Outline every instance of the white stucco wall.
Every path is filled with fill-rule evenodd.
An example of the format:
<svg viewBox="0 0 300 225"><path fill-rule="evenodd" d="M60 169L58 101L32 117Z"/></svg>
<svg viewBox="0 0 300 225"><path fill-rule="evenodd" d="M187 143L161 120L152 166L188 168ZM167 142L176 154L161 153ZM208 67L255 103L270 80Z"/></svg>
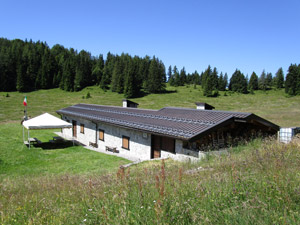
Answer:
<svg viewBox="0 0 300 225"><path fill-rule="evenodd" d="M77 136L76 140L83 144L88 146L90 141L91 142L95 143L95 135L97 135L97 143L99 149L104 150L106 149L106 146L112 147L116 147L120 153L132 156L141 160L147 160L151 158L151 134L137 131L129 129L123 128L103 123L97 123L97 134L96 133L96 124L93 123L87 120L82 119L68 116L67 117L63 116L63 120L69 120L71 124L74 119L77 123ZM203 152L198 152L183 148L183 144L182 140L175 140L175 153L171 153L166 151L161 150L161 158L171 158L175 160L183 161L196 162L203 158L206 154ZM130 149L128 150L122 148L122 136L126 136L130 138L129 145ZM72 127L67 129L63 129L62 135L67 138L72 138ZM98 129L104 130L104 141L99 140L99 136ZM80 133L80 125L81 123L85 125L84 134Z"/></svg>
<svg viewBox="0 0 300 225"><path fill-rule="evenodd" d="M85 145L89 145L89 141L95 143L95 138L97 134L97 140L98 148L102 150L106 150L106 146L112 147L116 147L119 152L123 154L127 154L140 159L145 160L150 159L151 155L151 135L149 134L133 130L110 125L109 124L99 123L97 124L98 128L96 133L96 124L86 120L67 116L66 118L64 115L63 120L69 120L71 124L74 119L77 123L77 136L76 140ZM129 145L129 150L122 148L122 136L126 136L130 138ZM72 129L63 129L63 136L70 138L72 137ZM98 129L104 130L104 141L99 140L99 136ZM81 123L85 125L84 134L80 133L80 125Z"/></svg>
<svg viewBox="0 0 300 225"><path fill-rule="evenodd" d="M175 143L175 153L171 153L166 151L161 150L161 157L164 158L171 158L175 160L181 161L192 162L197 162L202 159L205 155L204 153L198 152L183 148L183 142L180 140L176 140Z"/></svg>

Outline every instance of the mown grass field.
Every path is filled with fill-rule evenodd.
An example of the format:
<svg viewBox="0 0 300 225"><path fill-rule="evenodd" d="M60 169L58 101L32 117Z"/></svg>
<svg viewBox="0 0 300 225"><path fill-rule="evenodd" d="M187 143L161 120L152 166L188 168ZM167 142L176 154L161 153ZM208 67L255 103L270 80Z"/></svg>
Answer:
<svg viewBox="0 0 300 225"><path fill-rule="evenodd" d="M19 123L7 123L5 124L1 124L0 129L0 181L3 181L4 179L23 176L27 177L40 176L44 176L62 174L102 174L108 172L116 171L120 165L127 164L129 161L118 157L110 156L85 149L81 146L73 146L72 142L68 142L64 144L48 144L54 135L53 130L39 130L31 131L29 135L36 137L43 142L42 147L33 147L29 149L23 144L22 127Z"/></svg>
<svg viewBox="0 0 300 225"><path fill-rule="evenodd" d="M192 85L181 87L172 87L168 86L167 89L170 93L162 94L152 94L132 100L140 104L139 108L158 109L165 107L180 107L195 108L195 102L206 102L211 105L215 106L216 110L225 110L247 112L252 112L277 124L284 127L296 126L300 126L300 96L292 97L287 97L283 90L255 91L255 94L240 94L227 92L227 96L224 96L224 92L220 92L220 96L216 98L210 98L204 97L200 85L195 90ZM59 89L43 90L27 93L12 92L8 93L10 97L6 97L6 92L0 92L0 123L11 121L21 121L24 108L22 104L25 95L27 96L28 104L28 114L32 117L36 116L44 112L55 114L56 110L78 103L87 103L105 105L121 106L124 96L110 91L105 92L98 87L94 86L85 89L79 92L66 92ZM86 96L89 91L91 98L87 99L81 98Z"/></svg>
<svg viewBox="0 0 300 225"><path fill-rule="evenodd" d="M229 154L218 156L210 156L198 164L187 164L175 162L171 160L145 162L123 170L118 168L129 161L87 150L82 147L69 144L62 146L28 149L23 145L21 120L23 115L23 108L22 104L25 94L14 92L7 97L5 92L0 94L0 224L300 224L300 147L298 142L287 145L280 144L275 140L258 140L229 149ZM157 109L168 106L195 108L194 101L205 102L215 106L217 110L226 110L252 112L282 126L300 126L300 96L287 98L282 90L273 90L266 92L257 92L253 95L247 95L223 93L217 98L204 98L199 87L195 89L191 87L167 87L171 93L160 95L150 95L132 100L139 103L141 108ZM78 103L88 103L121 106L122 95L103 91L97 87L90 87L80 92L69 93L58 89L26 93L28 100L28 114L33 117L45 112L55 115L55 110ZM53 138L53 130L31 131L31 135L45 142ZM92 97L88 99L83 98L89 91Z"/></svg>

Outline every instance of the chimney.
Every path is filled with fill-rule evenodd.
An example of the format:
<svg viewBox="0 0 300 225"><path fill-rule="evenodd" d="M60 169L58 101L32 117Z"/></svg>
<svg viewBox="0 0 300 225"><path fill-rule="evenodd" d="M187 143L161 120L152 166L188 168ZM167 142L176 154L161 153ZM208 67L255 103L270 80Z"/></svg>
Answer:
<svg viewBox="0 0 300 225"><path fill-rule="evenodd" d="M137 108L139 104L129 100L125 99L122 100L123 104L123 107L126 108Z"/></svg>
<svg viewBox="0 0 300 225"><path fill-rule="evenodd" d="M195 103L196 105L196 109L203 110L212 110L216 108L206 103L197 102Z"/></svg>

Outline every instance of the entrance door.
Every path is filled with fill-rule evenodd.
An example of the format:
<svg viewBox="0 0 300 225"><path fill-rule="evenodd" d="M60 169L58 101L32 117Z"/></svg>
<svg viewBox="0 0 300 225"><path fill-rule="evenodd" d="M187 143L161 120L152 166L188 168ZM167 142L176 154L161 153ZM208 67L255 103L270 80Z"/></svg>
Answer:
<svg viewBox="0 0 300 225"><path fill-rule="evenodd" d="M76 121L72 121L72 125L73 125L72 129L73 133L73 137L75 137L76 139L77 135L77 125Z"/></svg>
<svg viewBox="0 0 300 225"><path fill-rule="evenodd" d="M151 158L160 158L161 156L161 137L153 135L152 134L152 139L151 154Z"/></svg>

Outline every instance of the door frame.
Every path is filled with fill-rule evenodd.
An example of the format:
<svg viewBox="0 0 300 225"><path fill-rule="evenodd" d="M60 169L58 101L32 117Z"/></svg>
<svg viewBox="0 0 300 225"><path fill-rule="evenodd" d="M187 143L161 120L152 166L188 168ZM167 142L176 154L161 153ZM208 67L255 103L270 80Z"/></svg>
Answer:
<svg viewBox="0 0 300 225"><path fill-rule="evenodd" d="M159 152L159 156L158 158L162 157L161 156L161 137L157 135L151 135L151 159L152 159L156 158L154 157L154 153L155 151ZM155 142L154 139L157 138L156 140L160 141L159 142L159 150L155 150L155 145L154 147Z"/></svg>
<svg viewBox="0 0 300 225"><path fill-rule="evenodd" d="M72 121L72 137L77 138L77 121L73 120Z"/></svg>

